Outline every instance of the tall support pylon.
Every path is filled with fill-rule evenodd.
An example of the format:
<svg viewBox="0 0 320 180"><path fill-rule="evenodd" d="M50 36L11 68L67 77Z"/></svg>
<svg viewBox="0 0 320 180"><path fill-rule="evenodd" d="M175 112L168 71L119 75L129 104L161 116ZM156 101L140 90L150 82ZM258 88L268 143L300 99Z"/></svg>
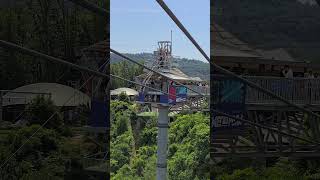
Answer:
<svg viewBox="0 0 320 180"><path fill-rule="evenodd" d="M169 120L169 106L165 105L159 105L158 108L159 115L158 118L158 127L157 146L157 173L156 171L157 176L157 180L166 180L167 178L167 157L168 137L168 130L169 124L168 126Z"/></svg>

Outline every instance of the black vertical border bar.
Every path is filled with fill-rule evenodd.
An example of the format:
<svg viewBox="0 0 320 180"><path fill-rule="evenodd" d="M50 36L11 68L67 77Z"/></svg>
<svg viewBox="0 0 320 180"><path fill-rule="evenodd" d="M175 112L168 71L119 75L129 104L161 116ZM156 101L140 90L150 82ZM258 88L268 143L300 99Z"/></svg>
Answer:
<svg viewBox="0 0 320 180"><path fill-rule="evenodd" d="M106 85L107 85L105 89L107 109L108 112L106 113L108 114L107 125L108 126L106 135L107 137L107 149L106 147L107 153L107 158L108 164L107 177L106 179L110 179L110 139L110 135L111 123L110 118L111 120L110 113L110 76L107 76ZM106 22L107 20L106 35L107 33L106 38L108 46L107 49L108 50L107 57L105 57L109 59L109 63L105 64L107 65L107 69L106 73L109 75L110 75L110 61L111 63L110 55L110 0L106 0L106 9L109 13L107 13Z"/></svg>
<svg viewBox="0 0 320 180"><path fill-rule="evenodd" d="M213 180L215 179L213 175L212 169L213 167L213 155L211 151L212 150L211 146L212 148L213 131L213 123L214 115L212 109L213 111L214 105L214 97L212 94L214 91L214 81L213 77L214 73L214 67L212 63L210 61L210 107L209 106L210 112L210 137L209 144L210 162L210 179ZM213 37L212 38L213 33L212 30L214 18L214 14L213 10L214 2L216 0L210 0L210 60L211 61L213 61L213 49L212 50L211 48L213 48Z"/></svg>

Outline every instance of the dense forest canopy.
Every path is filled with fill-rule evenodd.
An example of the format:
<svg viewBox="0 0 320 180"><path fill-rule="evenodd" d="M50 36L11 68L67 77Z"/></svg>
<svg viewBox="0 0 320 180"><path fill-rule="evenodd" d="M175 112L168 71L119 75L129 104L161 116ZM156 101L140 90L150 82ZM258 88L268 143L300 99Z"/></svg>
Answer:
<svg viewBox="0 0 320 180"><path fill-rule="evenodd" d="M198 60L193 59L181 58L174 57L172 61L177 63L179 69L180 69L186 74L190 76L197 77L199 77L204 80L209 80L209 74L210 68L209 63ZM127 56L133 59L134 60L142 62L153 62L155 57L152 53L139 53L137 54L124 54ZM118 63L119 62L125 61L124 59L114 54L111 54L111 66Z"/></svg>
<svg viewBox="0 0 320 180"><path fill-rule="evenodd" d="M73 124L80 124L83 118L79 118L71 125L62 120L62 114L49 98L37 97L27 107L27 116L33 119L24 126L8 126L2 122L0 124L0 158L1 166L0 173L2 179L18 180L19 179L27 180L40 179L52 179L56 180L65 179L72 179L87 180L90 176L85 172L86 165L83 158L87 155L95 152L99 147L95 141L92 141L92 137L84 133L80 133L81 129ZM49 122L42 128L39 127L55 112L57 112ZM38 131L33 137L30 136ZM107 164L106 160L104 163Z"/></svg>
<svg viewBox="0 0 320 180"><path fill-rule="evenodd" d="M157 121L156 117L141 117L137 116L138 110L138 105L129 102L117 101L111 102L111 122L112 126L111 131L111 175L112 179L119 180L126 179L131 180L151 180L156 178L156 153ZM209 153L209 114L196 113L194 114L178 115L171 120L169 132L168 159L168 178L174 180L209 179L210 166L209 161L210 160Z"/></svg>
<svg viewBox="0 0 320 180"><path fill-rule="evenodd" d="M95 153L100 150L102 145L105 141L83 132L82 127L88 120L89 112L82 113L88 107L79 107L79 117L71 122L64 121L65 110L55 106L51 99L37 98L17 111L26 121L26 125L16 126L17 118L4 119L0 124L0 160L1 164L0 179L20 180L41 179L73 179L86 180L90 178L85 169L91 166L83 160L86 155ZM8 41L79 65L79 52L82 48L87 47L97 42L108 39L108 17L101 17L74 4L69 1L61 0L0 0L0 39ZM76 70L11 50L0 48L0 89L12 89L26 84L42 82L53 82L65 84L70 80L75 81L82 79L82 73ZM109 9L109 0L87 0L101 7ZM101 165L107 166L109 162L105 160ZM38 133L31 137L34 132ZM41 123L44 127L40 128ZM24 147L20 148L23 143Z"/></svg>
<svg viewBox="0 0 320 180"><path fill-rule="evenodd" d="M80 49L91 45L108 37L107 28L107 23L106 19L75 5L69 1L59 0L52 1L42 0L27 0L25 1L10 1L11 6L0 8L0 38L7 41L12 42L25 47L33 49L52 56L64 59L70 62L76 63L78 59ZM78 80L81 76L80 72L71 69L63 66L8 50L0 47L1 56L0 57L0 89L11 89L22 85L26 83L32 83L41 81L54 82L63 82L67 80ZM106 8L107 1L97 0L90 1L102 7Z"/></svg>

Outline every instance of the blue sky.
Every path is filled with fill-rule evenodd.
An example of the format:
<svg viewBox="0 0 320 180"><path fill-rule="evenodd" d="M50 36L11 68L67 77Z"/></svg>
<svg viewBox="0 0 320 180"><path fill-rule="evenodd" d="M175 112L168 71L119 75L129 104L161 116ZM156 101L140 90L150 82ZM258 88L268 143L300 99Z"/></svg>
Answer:
<svg viewBox="0 0 320 180"><path fill-rule="evenodd" d="M155 0L111 0L110 12L111 22L110 27L111 35L111 48L112 48L123 53L131 53L152 52L157 49L157 41L170 40L170 32L172 29L173 35L173 55L191 59L196 59L206 61L202 56L187 38L158 4ZM165 0L166 3L179 19L182 23L205 51L209 56L210 44L210 0Z"/></svg>

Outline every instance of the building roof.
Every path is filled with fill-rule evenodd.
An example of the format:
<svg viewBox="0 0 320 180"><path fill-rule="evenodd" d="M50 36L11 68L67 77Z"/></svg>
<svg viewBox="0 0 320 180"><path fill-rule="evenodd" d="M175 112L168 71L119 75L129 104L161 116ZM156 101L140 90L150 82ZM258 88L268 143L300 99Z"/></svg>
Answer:
<svg viewBox="0 0 320 180"><path fill-rule="evenodd" d="M211 53L213 57L233 57L256 58L260 57L259 53L258 53L246 43L240 40L217 24L213 24L211 27L211 34L212 40L211 45L212 43Z"/></svg>
<svg viewBox="0 0 320 180"><path fill-rule="evenodd" d="M233 35L217 24L213 23L211 27L211 35L214 35L212 36L211 36L214 43L213 42L213 46L218 45L223 45L231 47L244 51L250 51L254 50L250 48L248 44L240 40Z"/></svg>
<svg viewBox="0 0 320 180"><path fill-rule="evenodd" d="M305 62L296 60L283 48L268 50L255 49L251 47L246 43L240 40L217 24L212 24L211 28L212 46L211 51L213 58L217 63L222 62L227 62L242 63L240 62L249 63L253 63L264 62L268 64L287 64L304 65Z"/></svg>
<svg viewBox="0 0 320 180"><path fill-rule="evenodd" d="M224 45L217 45L214 49L213 47L211 54L212 52L213 57L232 57L236 58L238 57L245 58L259 58L260 56L255 54L249 53L251 52L242 51L238 49L229 47Z"/></svg>
<svg viewBox="0 0 320 180"><path fill-rule="evenodd" d="M110 94L111 96L120 95L122 93L126 93L126 95L131 96L135 96L139 94L136 90L129 88L117 88L119 89L111 90Z"/></svg>
<svg viewBox="0 0 320 180"><path fill-rule="evenodd" d="M171 69L166 71L166 70L161 72L162 75L171 79L179 81L188 81L199 82L204 81L200 78L198 77L190 77L177 68L171 68Z"/></svg>
<svg viewBox="0 0 320 180"><path fill-rule="evenodd" d="M277 48L279 49L267 50L257 50L262 56L263 59L271 60L286 61L294 62L296 61L286 50L282 48Z"/></svg>
<svg viewBox="0 0 320 180"><path fill-rule="evenodd" d="M191 77L182 72L180 69L176 68L172 68L169 70L163 70L159 72L162 76L178 81L191 82L202 82L205 80L203 80L199 77ZM146 78L147 74L147 72L136 77L136 79L142 79ZM160 77L156 74L154 74L153 77Z"/></svg>
<svg viewBox="0 0 320 180"><path fill-rule="evenodd" d="M10 92L6 93L3 97L3 106L14 105L22 105L30 103L30 102L38 95L34 93L48 93L52 100L56 106L74 106L90 104L91 100L89 96L74 88L60 84L54 83L37 83L35 84L31 84L20 87L15 89ZM14 93L16 92L31 92L29 93Z"/></svg>

